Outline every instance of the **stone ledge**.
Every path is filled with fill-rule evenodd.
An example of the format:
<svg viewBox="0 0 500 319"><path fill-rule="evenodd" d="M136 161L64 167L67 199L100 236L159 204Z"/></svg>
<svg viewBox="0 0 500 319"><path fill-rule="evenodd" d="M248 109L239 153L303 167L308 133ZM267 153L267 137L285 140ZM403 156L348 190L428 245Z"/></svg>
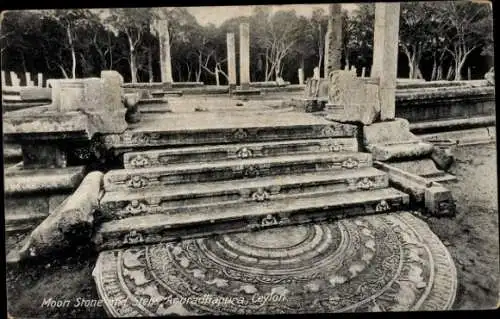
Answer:
<svg viewBox="0 0 500 319"><path fill-rule="evenodd" d="M13 196L27 193L50 192L65 190L72 190L83 180L84 168L82 165L77 167L72 167L52 169L38 169L34 170L22 169L22 167L17 167L7 171L5 173L4 191L7 196Z"/></svg>
<svg viewBox="0 0 500 319"><path fill-rule="evenodd" d="M390 164L378 161L374 161L374 167L388 173L390 183L396 187L411 195L411 198L415 205L420 206L424 206L427 213L436 216L453 216L455 213L455 203L451 191L444 187L439 183L430 181L422 177L398 168ZM411 166L411 161L407 163Z"/></svg>
<svg viewBox="0 0 500 319"><path fill-rule="evenodd" d="M452 131L475 128L477 127L494 126L496 122L496 118L493 114L492 116L477 117L461 119L456 119L436 121L413 123L409 125L411 132L419 134L422 133L437 131L441 132L444 131Z"/></svg>

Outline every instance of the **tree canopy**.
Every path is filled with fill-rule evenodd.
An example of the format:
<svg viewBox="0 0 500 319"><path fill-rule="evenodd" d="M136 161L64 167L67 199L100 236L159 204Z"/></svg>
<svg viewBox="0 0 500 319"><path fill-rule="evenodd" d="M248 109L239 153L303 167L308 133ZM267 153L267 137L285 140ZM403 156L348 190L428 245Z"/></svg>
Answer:
<svg viewBox="0 0 500 319"><path fill-rule="evenodd" d="M187 8L131 8L10 11L5 13L1 25L1 39L2 69L7 71L43 73L50 78L68 78L98 76L101 70L112 69L119 71L127 81L159 81L159 43L152 27L154 20L160 18L168 19L174 81L202 81L208 84L227 84L227 70L226 33L235 33L236 48L238 48L239 23L246 22L250 24L251 81L263 81L274 80L279 77L297 84L297 68L303 68L307 76L317 65L322 71L324 62L325 35L328 22L328 13L322 9L316 9L310 17L299 16L294 10L271 11L267 6L257 6L251 15L228 19L217 26L210 24L201 26ZM432 80L442 79L457 80L463 78L467 67L472 67L480 77L490 67L481 63L479 58L493 55L492 8L485 4L452 1L448 2L401 2L399 76ZM343 24L342 66L354 66L360 72L363 67L369 72L372 63L373 39L374 5L369 3L361 3L355 11L342 13Z"/></svg>

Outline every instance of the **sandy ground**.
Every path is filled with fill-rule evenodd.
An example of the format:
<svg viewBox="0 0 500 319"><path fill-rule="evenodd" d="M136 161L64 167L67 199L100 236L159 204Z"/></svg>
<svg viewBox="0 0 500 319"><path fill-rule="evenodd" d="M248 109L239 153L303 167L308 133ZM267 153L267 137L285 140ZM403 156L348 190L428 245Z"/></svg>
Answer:
<svg viewBox="0 0 500 319"><path fill-rule="evenodd" d="M454 308L460 310L497 308L500 299L499 288L500 283L499 256L499 229L496 144L489 144L480 146L471 146L458 148L455 153L456 159L451 171L459 178L457 183L446 185L451 189L457 205L457 214L455 218L429 218L425 220L447 247L455 261L458 275L458 290Z"/></svg>
<svg viewBox="0 0 500 319"><path fill-rule="evenodd" d="M495 308L499 299L499 252L496 153L495 144L478 146L458 148L456 152L456 163L453 168L459 179L457 183L449 185L457 199L458 213L455 218L424 218L433 230L442 240L448 248L456 263L459 283L454 309L478 309ZM76 317L97 318L104 317L105 313L102 307L80 305L82 300L89 302L97 302L98 298L91 275L97 255L89 249L84 247L69 254L34 264L25 264L8 267L6 275L7 283L8 311L13 317L34 318L65 318ZM50 302L50 298L57 300L68 300L68 304L63 304L59 307L44 306L43 301ZM6 243L7 252L17 239L9 237Z"/></svg>

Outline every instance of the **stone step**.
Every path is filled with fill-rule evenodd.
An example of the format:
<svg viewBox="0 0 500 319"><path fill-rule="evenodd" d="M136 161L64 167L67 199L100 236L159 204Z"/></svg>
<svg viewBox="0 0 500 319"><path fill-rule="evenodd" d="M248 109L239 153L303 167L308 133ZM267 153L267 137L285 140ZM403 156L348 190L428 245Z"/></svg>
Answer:
<svg viewBox="0 0 500 319"><path fill-rule="evenodd" d="M133 152L125 153L123 158L124 168L129 169L133 168L156 167L175 163L204 162L210 161L268 157L285 155L315 153L320 152L358 152L358 143L356 138L324 138L322 139L315 139L269 142L259 143L227 144L208 146L200 146Z"/></svg>
<svg viewBox="0 0 500 319"><path fill-rule="evenodd" d="M223 209L207 207L204 212L197 210L174 215L156 214L132 217L102 223L98 228L93 240L99 250L118 248L134 244L145 244L176 240L223 233L249 231L261 228L311 222L339 218L349 216L398 211L406 208L409 201L409 195L391 188L366 191L361 197L359 192L332 194L317 194L306 197L296 198L289 198L273 201L258 203L246 203L239 205L237 210L233 208Z"/></svg>
<svg viewBox="0 0 500 319"><path fill-rule="evenodd" d="M25 214L9 215L5 215L5 233L13 233L29 231L33 229L41 223L48 215L37 213L32 214Z"/></svg>
<svg viewBox="0 0 500 319"><path fill-rule="evenodd" d="M368 167L354 170L336 172L334 171L282 176L272 176L249 180L241 180L205 183L171 185L147 191L139 191L132 190L112 192L107 192L100 202L100 209L103 220L119 219L132 216L161 213L173 214L187 210L202 209L207 206L226 208L230 206L236 209L244 202L258 202L310 195L314 193L335 193L353 191L363 191L389 187L389 180L385 173L374 168Z"/></svg>
<svg viewBox="0 0 500 319"><path fill-rule="evenodd" d="M110 170L104 177L104 191L113 191L125 189L143 189L172 184L215 181L250 178L266 176L282 175L345 169L352 169L360 167L372 167L372 158L370 153L358 153L344 152L342 153L320 153L293 155L273 157L198 163L174 164L162 167Z"/></svg>
<svg viewBox="0 0 500 319"><path fill-rule="evenodd" d="M104 137L104 143L107 148L114 150L116 154L139 149L156 148L168 146L178 146L220 144L244 143L321 138L357 137L357 127L350 124L335 123L303 113L289 112L282 112L278 114L266 112L255 114L251 112L193 112L191 113L165 113L152 118L147 118L137 124L129 125L129 129L121 134L109 134Z"/></svg>

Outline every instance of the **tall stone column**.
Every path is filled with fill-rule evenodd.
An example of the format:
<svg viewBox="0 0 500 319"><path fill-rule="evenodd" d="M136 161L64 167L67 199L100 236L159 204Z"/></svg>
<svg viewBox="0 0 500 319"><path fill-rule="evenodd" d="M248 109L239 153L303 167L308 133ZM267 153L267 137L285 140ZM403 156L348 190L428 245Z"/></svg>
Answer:
<svg viewBox="0 0 500 319"><path fill-rule="evenodd" d="M240 50L240 86L244 89L249 87L250 81L250 52L249 39L250 41L249 24L247 23L241 23L240 26L240 42L239 46Z"/></svg>
<svg viewBox="0 0 500 319"><path fill-rule="evenodd" d="M168 20L164 19L156 21L155 25L159 41L160 53L161 82L167 84L168 86L173 83L172 74L171 58L170 49L170 43L168 27Z"/></svg>
<svg viewBox="0 0 500 319"><path fill-rule="evenodd" d="M230 86L232 86L236 85L237 81L236 76L236 63L235 44L235 40L234 33L227 33L227 53L228 75L228 81Z"/></svg>
<svg viewBox="0 0 500 319"><path fill-rule="evenodd" d="M395 118L395 96L396 88L399 28L400 3L376 3L375 12L374 41L373 66L372 65L371 77L377 77L380 81L380 92L381 120L391 120Z"/></svg>
<svg viewBox="0 0 500 319"><path fill-rule="evenodd" d="M336 70L340 70L341 66L342 42L342 17L341 6L340 2L335 4L329 4L329 14L328 27L327 32L325 36L325 52L324 77L327 78L330 72Z"/></svg>

